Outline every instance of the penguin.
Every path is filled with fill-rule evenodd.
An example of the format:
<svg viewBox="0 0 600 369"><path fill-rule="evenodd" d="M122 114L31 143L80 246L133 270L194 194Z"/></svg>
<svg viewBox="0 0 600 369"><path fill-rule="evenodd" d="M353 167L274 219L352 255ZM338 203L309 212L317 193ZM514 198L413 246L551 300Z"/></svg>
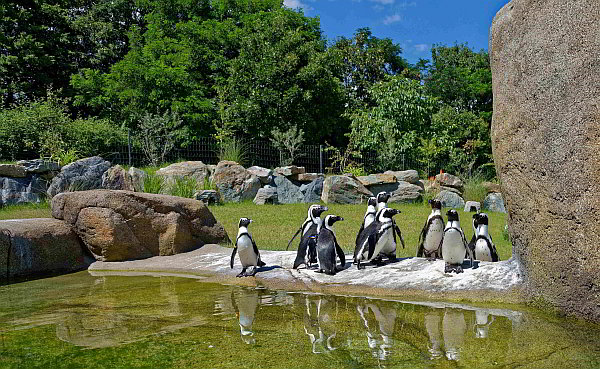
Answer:
<svg viewBox="0 0 600 369"><path fill-rule="evenodd" d="M395 243L392 217L400 212L400 210L391 208L383 208L377 212L376 220L373 222L359 234L354 253L354 258L358 269L361 269L361 261L371 261L375 256L379 255L380 251L390 243Z"/></svg>
<svg viewBox="0 0 600 369"><path fill-rule="evenodd" d="M473 216L474 219L473 224L478 223L473 236L475 239L470 242L470 249L474 255L474 259L482 261L488 261L495 262L499 260L495 245L494 244L491 237L488 232L488 217L486 213L478 213Z"/></svg>
<svg viewBox="0 0 600 369"><path fill-rule="evenodd" d="M333 226L335 222L344 220L342 217L334 215L328 215L319 227L317 239L317 248L318 272L323 272L329 275L335 275L338 270L336 263L336 256L339 257L342 269L345 265L345 256L343 251L337 241Z"/></svg>
<svg viewBox="0 0 600 369"><path fill-rule="evenodd" d="M464 233L460 226L458 211L452 209L447 212L447 224L444 230L443 238L441 246L441 255L445 262L445 273L455 272L456 274L463 272L462 263L467 252L472 263L473 258L471 250L468 248Z"/></svg>
<svg viewBox="0 0 600 369"><path fill-rule="evenodd" d="M239 247L239 256L243 269L236 277L253 276L257 273L257 267L261 267L267 265L261 260L259 251L247 228L252 221L250 218L241 218L239 222L239 228L238 233L231 257L230 266L233 270L235 256ZM251 266L254 268L251 274L246 273L246 269Z"/></svg>
<svg viewBox="0 0 600 369"><path fill-rule="evenodd" d="M299 229L288 243L287 250L296 236L301 233L301 238L296 257L294 262L293 269L297 269L300 265L304 264L309 267L317 262L316 247L317 227L323 222L319 215L328 210L328 207L317 204L309 206L307 217Z"/></svg>
<svg viewBox="0 0 600 369"><path fill-rule="evenodd" d="M356 238L356 242L358 242L358 238L361 232L372 223L375 219L375 218L377 211L377 207L378 203L376 197L370 197L368 200L367 205L368 205L367 209L363 218L363 222L362 223Z"/></svg>
<svg viewBox="0 0 600 369"><path fill-rule="evenodd" d="M431 206L432 210L419 236L419 243L416 256L419 257L424 256L430 260L434 260L441 257L439 250L442 240L444 232L444 220L441 211L442 205L440 201L436 199L428 201Z"/></svg>
<svg viewBox="0 0 600 369"><path fill-rule="evenodd" d="M394 232L394 244L389 244L381 251L381 255L376 255L379 261L381 256L385 256L391 261L396 260L396 244L397 246L396 237L397 234L399 238L403 248L405 248L404 240L401 232L394 219L392 219L392 224ZM391 194L384 191L377 194L377 211L387 207L387 202L391 196Z"/></svg>

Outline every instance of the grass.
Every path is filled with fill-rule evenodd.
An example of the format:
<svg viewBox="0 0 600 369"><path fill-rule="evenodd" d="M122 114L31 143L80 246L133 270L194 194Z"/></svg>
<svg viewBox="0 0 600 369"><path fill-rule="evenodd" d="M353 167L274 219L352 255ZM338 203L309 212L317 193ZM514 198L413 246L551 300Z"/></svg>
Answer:
<svg viewBox="0 0 600 369"><path fill-rule="evenodd" d="M45 218L49 218L52 217L51 213L50 202L44 201L38 204L34 203L15 205L11 205L0 207L0 220L15 219Z"/></svg>
<svg viewBox="0 0 600 369"><path fill-rule="evenodd" d="M196 178L192 177L187 177L183 178L179 177L175 177L175 180L170 187L169 192L170 195L177 196L185 198L192 198L196 192L199 186L198 186Z"/></svg>

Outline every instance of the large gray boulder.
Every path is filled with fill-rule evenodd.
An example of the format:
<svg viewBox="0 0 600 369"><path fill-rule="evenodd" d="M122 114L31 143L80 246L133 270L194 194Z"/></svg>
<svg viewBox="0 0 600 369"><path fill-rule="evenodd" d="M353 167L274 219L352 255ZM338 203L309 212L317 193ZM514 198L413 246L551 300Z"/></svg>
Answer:
<svg viewBox="0 0 600 369"><path fill-rule="evenodd" d="M325 178L321 176L317 178L311 182L307 184L303 184L300 188L301 192L304 194L303 203L316 203L320 201L323 190L323 186Z"/></svg>
<svg viewBox="0 0 600 369"><path fill-rule="evenodd" d="M399 181L397 184L397 188L393 191L391 191L391 195L388 201L390 203L406 203L423 202L422 193L423 191L420 186L403 181Z"/></svg>
<svg viewBox="0 0 600 369"><path fill-rule="evenodd" d="M277 189L275 187L267 186L260 189L259 190L253 201L253 203L257 205L272 204L279 204Z"/></svg>
<svg viewBox="0 0 600 369"><path fill-rule="evenodd" d="M32 160L22 160L17 162L18 165L23 166L28 174L44 174L56 172L60 171L60 166L57 162L49 160L43 159L34 159Z"/></svg>
<svg viewBox="0 0 600 369"><path fill-rule="evenodd" d="M192 250L208 243L228 242L229 238L223 227L214 217L208 208L200 201L173 196L141 193L113 190L93 190L61 193L52 199L52 215L72 226L85 245L97 260L110 261L119 261L159 255L171 255Z"/></svg>
<svg viewBox="0 0 600 369"><path fill-rule="evenodd" d="M46 197L46 192L48 187L48 183L45 179L41 178L37 175L28 175L27 177L23 178L0 177L0 205L11 205L29 203L39 203L42 199Z"/></svg>
<svg viewBox="0 0 600 369"><path fill-rule="evenodd" d="M371 191L370 191L355 178L347 176L334 175L326 178L323 185L323 190L321 200L325 203L352 204L360 204L373 195Z"/></svg>
<svg viewBox="0 0 600 369"><path fill-rule="evenodd" d="M445 187L449 187L458 190L455 192L462 194L464 191L464 182L458 177L454 175L447 173L442 173L435 176L435 185L440 188Z"/></svg>
<svg viewBox="0 0 600 369"><path fill-rule="evenodd" d="M415 170L405 170L403 171L387 171L383 173L386 174L392 175L397 178L395 179L398 181L404 181L412 184L416 184L419 180L419 175L417 171Z"/></svg>
<svg viewBox="0 0 600 369"><path fill-rule="evenodd" d="M140 169L131 166L127 172L129 175L131 179L132 184L134 192L144 192L144 182L148 175L146 172Z"/></svg>
<svg viewBox="0 0 600 369"><path fill-rule="evenodd" d="M98 156L95 156L78 160L63 167L58 175L54 177L47 191L48 196L52 197L59 193L67 191L78 191L102 188L102 174L111 167L111 163Z"/></svg>
<svg viewBox="0 0 600 369"><path fill-rule="evenodd" d="M247 171L254 175L260 180L262 184L266 185L272 183L274 171L270 169L258 166L253 166L248 168L247 167Z"/></svg>
<svg viewBox="0 0 600 369"><path fill-rule="evenodd" d="M102 188L106 189L119 190L124 190L133 191L135 190L131 176L128 171L126 171L119 165L115 165L102 174Z"/></svg>
<svg viewBox="0 0 600 369"><path fill-rule="evenodd" d="M175 163L156 171L156 175L162 176L165 180L165 183L169 186L173 185L177 179L189 178L191 177L195 178L199 189L204 187L205 179L209 180L210 172L208 166L201 161L186 161L184 162Z"/></svg>
<svg viewBox="0 0 600 369"><path fill-rule="evenodd" d="M600 105L600 2L596 0L513 0L502 8L494 19L490 33L490 57L493 85L493 116L491 136L495 163L507 209L509 230L513 246L513 253L519 260L528 283L531 297L557 308L564 313L600 321L600 254L597 249L600 236Z"/></svg>
<svg viewBox="0 0 600 369"><path fill-rule="evenodd" d="M21 178L25 177L27 173L25 167L21 166L22 165L10 164L0 164L0 177L6 177Z"/></svg>
<svg viewBox="0 0 600 369"><path fill-rule="evenodd" d="M465 204L464 199L460 195L455 192L443 190L437 194L436 199L440 200L443 207L450 208L464 208Z"/></svg>
<svg viewBox="0 0 600 369"><path fill-rule="evenodd" d="M506 211L502 194L493 192L488 194L485 198L483 204L483 209L488 211L506 213Z"/></svg>
<svg viewBox="0 0 600 369"><path fill-rule="evenodd" d="M0 221L0 272L0 281L7 279L7 271L9 278L16 278L39 277L54 274L60 274L84 269L95 260L87 254L83 245L70 225L60 220L49 218L39 218L37 219L24 219L4 220Z"/></svg>
<svg viewBox="0 0 600 369"><path fill-rule="evenodd" d="M274 184L275 184L278 197L278 202L281 204L286 204L299 203L303 202L304 194L300 190L299 186L297 186L285 177L279 175L274 177Z"/></svg>
<svg viewBox="0 0 600 369"><path fill-rule="evenodd" d="M213 182L217 188L223 200L227 202L240 202L246 200L253 200L261 186L260 180L245 169L240 165L232 161L222 161L218 163L213 176Z"/></svg>

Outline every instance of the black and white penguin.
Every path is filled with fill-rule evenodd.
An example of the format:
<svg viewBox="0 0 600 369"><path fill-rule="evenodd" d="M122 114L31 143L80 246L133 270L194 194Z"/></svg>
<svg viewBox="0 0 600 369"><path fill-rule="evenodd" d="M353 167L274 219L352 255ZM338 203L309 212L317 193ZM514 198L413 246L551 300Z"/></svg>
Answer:
<svg viewBox="0 0 600 369"><path fill-rule="evenodd" d="M469 245L475 260L495 262L499 260L496 249L488 230L488 217L486 213L478 213L473 216L474 220L473 222L477 224L473 237L475 238Z"/></svg>
<svg viewBox="0 0 600 369"><path fill-rule="evenodd" d="M377 211L378 211L384 208L387 208L387 202L391 196L391 194L384 191L380 192L379 192L376 197L377 203Z"/></svg>
<svg viewBox="0 0 600 369"><path fill-rule="evenodd" d="M291 243L298 234L302 234L293 267L296 270L300 265L304 264L309 267L317 262L316 247L316 240L318 229L318 227L322 222L320 215L329 209L322 205L314 204L309 207L307 217L299 229L289 242L286 250L288 249Z"/></svg>
<svg viewBox="0 0 600 369"><path fill-rule="evenodd" d="M241 218L239 222L239 228L235 244L232 252L230 265L233 270L235 256L239 248L239 258L243 268L241 272L236 277L253 276L257 273L257 268L266 265L260 258L259 251L251 235L248 231L248 225L253 221L248 218ZM253 268L252 273L248 274L245 270L252 265Z"/></svg>
<svg viewBox="0 0 600 369"><path fill-rule="evenodd" d="M359 234L354 253L354 258L358 269L361 269L361 262L367 262L373 260L390 242L395 244L394 235L394 229L392 219L393 216L398 214L401 210L390 208L383 208L377 212L376 220L367 227Z"/></svg>
<svg viewBox="0 0 600 369"><path fill-rule="evenodd" d="M445 263L445 273L455 272L460 274L463 270L461 265L466 255L468 252L471 263L473 258L471 250L468 248L464 233L460 225L458 212L452 209L447 212L447 224L445 228L441 248L441 253Z"/></svg>
<svg viewBox="0 0 600 369"><path fill-rule="evenodd" d="M442 257L439 251L442 241L444 233L444 220L441 211L442 206L441 201L435 199L429 200L432 210L420 234L416 257L420 257L423 256L432 260Z"/></svg>
<svg viewBox="0 0 600 369"><path fill-rule="evenodd" d="M356 242L358 242L358 238L362 231L372 223L375 219L377 211L377 205L378 205L376 197L371 197L368 199L367 206L368 204L367 209L363 218L363 221L360 228L356 238Z"/></svg>
<svg viewBox="0 0 600 369"><path fill-rule="evenodd" d="M337 241L333 226L335 222L344 220L342 217L328 214L320 226L317 239L317 250L318 272L323 272L330 275L335 275L338 270L336 263L336 256L340 258L341 265L342 270L345 265L345 256L343 251Z"/></svg>
<svg viewBox="0 0 600 369"><path fill-rule="evenodd" d="M390 260L396 260L396 234L399 237L402 247L405 248L404 240L400 229L396 223L394 219L392 219L392 223L394 232L394 244L389 244L381 251L381 255L377 255L376 257L379 258L382 256L386 256ZM384 191L377 194L377 211L387 207L387 202L391 196L391 194Z"/></svg>

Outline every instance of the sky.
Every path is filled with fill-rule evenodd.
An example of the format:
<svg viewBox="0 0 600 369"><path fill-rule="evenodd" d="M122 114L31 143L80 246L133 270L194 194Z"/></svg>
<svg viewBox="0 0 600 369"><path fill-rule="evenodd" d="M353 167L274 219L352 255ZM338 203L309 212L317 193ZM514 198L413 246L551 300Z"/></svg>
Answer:
<svg viewBox="0 0 600 369"><path fill-rule="evenodd" d="M301 8L306 16L319 17L325 37L332 42L339 36L351 37L358 28L366 27L370 28L374 36L380 38L390 38L403 49L402 55L409 63L414 64L421 58L431 60L431 47L435 44L451 45L465 43L476 52L488 49L488 34L494 15L510 0L341 0L284 0L284 5L294 9Z"/></svg>

